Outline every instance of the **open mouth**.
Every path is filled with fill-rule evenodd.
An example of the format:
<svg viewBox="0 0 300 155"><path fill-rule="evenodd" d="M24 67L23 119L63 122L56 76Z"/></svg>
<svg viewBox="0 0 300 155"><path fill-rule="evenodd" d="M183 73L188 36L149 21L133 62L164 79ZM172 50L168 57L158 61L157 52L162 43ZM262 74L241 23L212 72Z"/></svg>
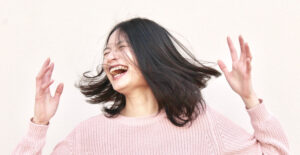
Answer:
<svg viewBox="0 0 300 155"><path fill-rule="evenodd" d="M112 67L109 69L111 76L112 74L113 80L116 80L120 78L124 75L125 75L128 69L128 68L127 66L119 65L117 66Z"/></svg>

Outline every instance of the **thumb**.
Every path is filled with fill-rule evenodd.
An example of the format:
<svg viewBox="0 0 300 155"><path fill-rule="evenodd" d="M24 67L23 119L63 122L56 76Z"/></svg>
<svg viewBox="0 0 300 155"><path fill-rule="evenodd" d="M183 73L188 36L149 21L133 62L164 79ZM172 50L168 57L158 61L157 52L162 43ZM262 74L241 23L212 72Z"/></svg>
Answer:
<svg viewBox="0 0 300 155"><path fill-rule="evenodd" d="M55 93L54 97L53 97L55 104L58 104L60 99L60 97L63 91L64 84L62 83L60 83L57 87Z"/></svg>
<svg viewBox="0 0 300 155"><path fill-rule="evenodd" d="M227 79L228 71L228 70L226 66L222 60L218 60L217 62L221 70L224 74Z"/></svg>

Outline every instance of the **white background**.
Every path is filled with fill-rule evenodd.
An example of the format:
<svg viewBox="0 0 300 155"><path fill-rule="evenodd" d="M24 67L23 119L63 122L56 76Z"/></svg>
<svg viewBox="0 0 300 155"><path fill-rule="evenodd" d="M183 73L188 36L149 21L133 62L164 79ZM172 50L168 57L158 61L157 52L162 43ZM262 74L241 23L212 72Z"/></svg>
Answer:
<svg viewBox="0 0 300 155"><path fill-rule="evenodd" d="M92 0L87 1L63 0L29 0L23 1L19 0L0 0L0 77L1 85L0 89L1 99L0 117L1 125L0 140L1 154L10 154L15 146L27 132L29 119L33 116L33 111L35 91L35 77L45 59L49 56L55 63L53 78L55 82L51 88L53 93L59 82L64 82L65 85L58 111L51 121L47 136L47 141L43 151L45 155L49 154L55 145L61 140L80 122L100 112L99 106L86 103L84 98L74 84L83 72L92 69L101 62L101 52L105 38L112 27L119 22L134 17L146 17L155 21L168 29L194 53L198 59L215 62L219 59L224 60L227 66L231 68L231 59L226 40L227 35L232 36L235 46L239 49L237 37L241 33L250 46L253 57L253 80L254 88L259 97L263 98L267 107L280 121L289 139L292 154L300 154L299 142L300 136L300 127L299 122L300 114L300 68L300 49L299 45L300 37L300 2L296 0L218 0L203 1L197 0L192 1L156 0L147 1L137 0L126 1ZM222 74L221 78L212 78L204 92L207 103L250 132L253 131L242 101L238 95L233 92ZM213 65L219 70L218 65Z"/></svg>

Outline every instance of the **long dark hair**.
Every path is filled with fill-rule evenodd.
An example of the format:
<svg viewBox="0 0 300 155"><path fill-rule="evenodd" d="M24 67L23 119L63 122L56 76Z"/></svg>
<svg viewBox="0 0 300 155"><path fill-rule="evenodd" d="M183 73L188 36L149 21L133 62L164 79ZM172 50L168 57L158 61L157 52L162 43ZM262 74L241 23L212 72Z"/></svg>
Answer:
<svg viewBox="0 0 300 155"><path fill-rule="evenodd" d="M112 33L117 30L125 34L137 60L137 64L141 72L152 91L158 103L159 111L163 109L165 110L167 117L173 124L179 127L183 127L186 123L191 122L202 112L205 112L205 101L200 90L206 87L207 81L213 76L217 77L221 75L220 72L199 62L188 49L164 28L155 22L151 20L143 18L135 18L121 22L112 28L108 36L106 41L106 45ZM107 118L115 117L118 116L127 103L124 95L114 90L102 67L97 68L97 75L91 76L87 74L91 71L84 72L79 84L75 84L85 96L90 98L86 101L93 104L106 103L113 100L112 106L104 106L102 110ZM190 58L186 58L181 55L179 51L180 47ZM176 49L175 45L179 45Z"/></svg>

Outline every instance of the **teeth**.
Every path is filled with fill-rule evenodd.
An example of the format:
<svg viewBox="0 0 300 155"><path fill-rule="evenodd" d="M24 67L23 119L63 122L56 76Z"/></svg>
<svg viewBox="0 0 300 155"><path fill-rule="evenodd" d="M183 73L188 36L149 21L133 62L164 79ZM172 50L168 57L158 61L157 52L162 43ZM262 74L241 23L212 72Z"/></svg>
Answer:
<svg viewBox="0 0 300 155"><path fill-rule="evenodd" d="M121 66L117 66L112 68L111 67L110 72L111 74L115 75L114 71L121 69L126 70L127 70L127 67Z"/></svg>

